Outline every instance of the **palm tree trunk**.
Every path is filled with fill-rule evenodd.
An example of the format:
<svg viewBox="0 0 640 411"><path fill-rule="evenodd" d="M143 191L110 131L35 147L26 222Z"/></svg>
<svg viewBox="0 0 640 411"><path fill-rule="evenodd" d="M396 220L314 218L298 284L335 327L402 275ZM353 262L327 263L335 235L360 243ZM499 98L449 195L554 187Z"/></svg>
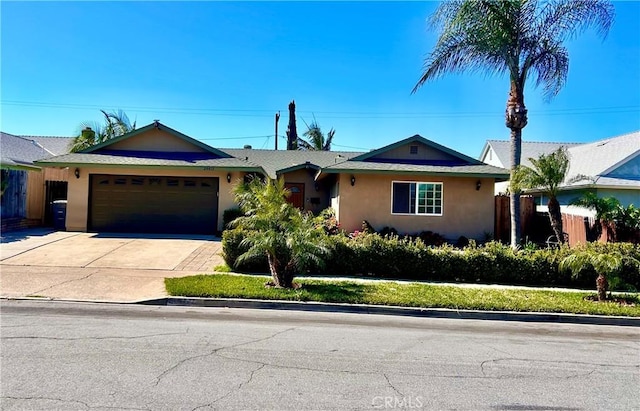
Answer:
<svg viewBox="0 0 640 411"><path fill-rule="evenodd" d="M293 288L293 276L289 267L281 267L281 265L275 256L268 254L267 257L269 267L273 282L273 286L277 288Z"/></svg>
<svg viewBox="0 0 640 411"><path fill-rule="evenodd" d="M520 165L521 159L522 130L527 124L527 110L524 104L523 86L518 82L512 79L505 115L505 126L510 129L511 152L510 154L511 166L510 179L513 181L516 168ZM519 246L521 237L520 216L520 192L511 188L510 193L511 235L511 247L515 249Z"/></svg>
<svg viewBox="0 0 640 411"><path fill-rule="evenodd" d="M608 282L606 278L603 274L600 273L597 278L596 281L597 290L598 298L599 301L605 301L606 299L606 295L608 287Z"/></svg>
<svg viewBox="0 0 640 411"><path fill-rule="evenodd" d="M564 243L564 238L562 217L561 212L560 205L556 197L551 197L548 202L548 212L552 229L559 243Z"/></svg>

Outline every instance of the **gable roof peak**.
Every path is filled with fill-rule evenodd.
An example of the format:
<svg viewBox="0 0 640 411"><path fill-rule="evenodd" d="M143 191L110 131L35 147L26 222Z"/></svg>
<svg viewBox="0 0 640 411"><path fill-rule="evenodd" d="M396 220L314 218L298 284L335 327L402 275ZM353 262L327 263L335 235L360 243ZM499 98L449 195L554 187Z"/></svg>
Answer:
<svg viewBox="0 0 640 411"><path fill-rule="evenodd" d="M483 164L478 160L428 139L418 134L412 136L388 145L383 147L355 157L349 161L363 161L408 144L414 142L419 142L433 149L440 151L464 161L470 164Z"/></svg>
<svg viewBox="0 0 640 411"><path fill-rule="evenodd" d="M174 136L206 151L221 157L226 158L231 156L223 151L217 149L186 135L159 122L159 120L154 120L154 122L125 134L105 141L99 144L90 147L84 150L80 151L80 153L92 153L116 143L133 137L141 134L153 129L156 129L164 131Z"/></svg>

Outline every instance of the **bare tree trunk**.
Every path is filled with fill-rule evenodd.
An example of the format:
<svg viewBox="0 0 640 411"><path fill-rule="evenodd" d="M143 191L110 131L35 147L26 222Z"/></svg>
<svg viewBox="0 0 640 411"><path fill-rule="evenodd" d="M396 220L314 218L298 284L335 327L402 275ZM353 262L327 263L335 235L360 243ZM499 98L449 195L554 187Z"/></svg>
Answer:
<svg viewBox="0 0 640 411"><path fill-rule="evenodd" d="M599 301L605 301L606 299L606 295L608 287L608 282L606 278L603 274L599 274L596 280L597 292Z"/></svg>
<svg viewBox="0 0 640 411"><path fill-rule="evenodd" d="M287 150L298 150L298 139L296 121L295 106L295 102L293 99L289 104L288 109L289 107L289 119L288 128L286 132L287 136Z"/></svg>
<svg viewBox="0 0 640 411"><path fill-rule="evenodd" d="M521 161L522 130L527 124L527 110L524 104L524 98L522 86L512 80L505 116L505 124L511 131L510 135L511 147L510 158L511 162L510 178L513 182L514 174ZM521 237L520 216L520 192L510 188L510 195L511 231L511 247L515 249L519 246Z"/></svg>
<svg viewBox="0 0 640 411"><path fill-rule="evenodd" d="M554 197L549 199L548 204L548 212L552 229L559 243L564 243L564 238L562 217L560 205L557 199Z"/></svg>

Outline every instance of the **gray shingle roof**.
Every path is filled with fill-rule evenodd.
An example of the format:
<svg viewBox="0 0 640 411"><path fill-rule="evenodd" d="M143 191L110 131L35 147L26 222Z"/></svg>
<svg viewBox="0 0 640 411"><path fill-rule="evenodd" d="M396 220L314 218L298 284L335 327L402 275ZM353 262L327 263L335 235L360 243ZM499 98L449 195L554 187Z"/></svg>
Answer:
<svg viewBox="0 0 640 411"><path fill-rule="evenodd" d="M298 166L302 167L306 166L308 161L310 167L313 165L322 168L334 164L346 161L348 159L363 153L359 152L315 151L289 150L269 150L247 149L221 149L221 150L235 157L243 159L248 158L248 161L261 165L270 178L276 178L279 171L297 167Z"/></svg>
<svg viewBox="0 0 640 411"><path fill-rule="evenodd" d="M20 137L34 141L41 145L45 150L51 153L51 155L57 155L66 154L70 152L69 148L75 138L71 137L43 136L20 136Z"/></svg>
<svg viewBox="0 0 640 411"><path fill-rule="evenodd" d="M640 170L635 169L635 175L629 175L627 179L608 174L628 161L640 155L640 131L630 133L569 148L570 166L567 174L568 178L580 174L595 178L594 184L602 186L640 187ZM585 182L578 182L573 185L583 185Z"/></svg>
<svg viewBox="0 0 640 411"><path fill-rule="evenodd" d="M207 167L227 169L239 169L247 171L259 171L260 167L254 163L238 158L223 158L191 159L165 158L124 155L85 153L71 153L39 161L36 164L43 166L73 166L90 165L149 167L169 167L200 168Z"/></svg>
<svg viewBox="0 0 640 411"><path fill-rule="evenodd" d="M0 132L0 138L1 158L0 162L3 166L14 167L24 167L35 168L33 162L39 159L51 156L51 154L35 141L3 132Z"/></svg>

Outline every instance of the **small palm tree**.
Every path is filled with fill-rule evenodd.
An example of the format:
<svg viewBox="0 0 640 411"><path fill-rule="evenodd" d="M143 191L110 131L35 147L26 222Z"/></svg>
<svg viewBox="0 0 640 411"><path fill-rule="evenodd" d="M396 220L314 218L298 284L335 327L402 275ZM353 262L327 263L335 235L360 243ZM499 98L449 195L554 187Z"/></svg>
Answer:
<svg viewBox="0 0 640 411"><path fill-rule="evenodd" d="M335 130L332 128L327 134L326 138L317 122L314 120L311 124L307 125L307 131L303 134L306 138L306 140L299 137L298 145L298 149L314 151L330 151L333 138L335 134Z"/></svg>
<svg viewBox="0 0 640 411"><path fill-rule="evenodd" d="M120 110L109 113L103 110L100 110L104 117L104 124L96 122L83 122L80 126L81 130L71 143L70 152L78 152L108 140L128 133L136 129L136 122L131 123L128 117L124 111Z"/></svg>
<svg viewBox="0 0 640 411"><path fill-rule="evenodd" d="M572 200L569 204L573 205L583 207L596 212L594 227L589 229L590 233L589 239L592 241L598 240L602 233L603 223L608 227L612 226L616 209L620 207L619 201L613 197L598 197L596 193L592 192L587 192L580 198Z"/></svg>
<svg viewBox="0 0 640 411"><path fill-rule="evenodd" d="M517 191L524 189L541 188L548 197L548 212L551 226L556 237L560 243L564 243L563 225L560 205L557 199L560 186L565 181L569 166L569 157L565 147L561 147L549 155L541 155L538 159L528 158L533 167L518 166L511 181L511 187ZM589 179L589 177L579 175L567 180L567 184L582 180Z"/></svg>
<svg viewBox="0 0 640 411"><path fill-rule="evenodd" d="M522 130L528 123L524 92L527 80L535 78L535 86L542 86L545 97L549 99L558 94L566 82L569 66L569 56L563 42L590 27L595 27L601 36L605 37L614 20L614 7L608 0L560 0L547 2L532 0L454 0L442 2L430 19L431 27L440 33L434 49L425 59L424 72L412 92L416 91L427 82L451 73L483 71L489 74L508 74L510 87L505 112L505 126L511 130L511 167L512 177L521 159ZM520 240L520 212L519 193L511 190L511 246L517 247Z"/></svg>
<svg viewBox="0 0 640 411"><path fill-rule="evenodd" d="M235 198L245 215L234 220L232 226L246 230L246 236L240 245L249 249L237 258L238 264L266 255L274 287L293 288L295 275L316 266L323 266L324 258L330 253L324 242L325 236L323 230L317 227L311 215L304 214L285 200L290 193L284 186L284 179L274 180L268 179L264 181L256 178L248 183L236 185L234 189Z"/></svg>
<svg viewBox="0 0 640 411"><path fill-rule="evenodd" d="M596 282L596 288L599 302L606 300L609 283L609 279L616 277L621 271L626 261L640 268L640 262L634 258L620 253L621 252L596 253L592 251L579 251L565 258L560 262L559 269L562 271L571 271L575 278L581 271L587 269L594 269L598 275Z"/></svg>

